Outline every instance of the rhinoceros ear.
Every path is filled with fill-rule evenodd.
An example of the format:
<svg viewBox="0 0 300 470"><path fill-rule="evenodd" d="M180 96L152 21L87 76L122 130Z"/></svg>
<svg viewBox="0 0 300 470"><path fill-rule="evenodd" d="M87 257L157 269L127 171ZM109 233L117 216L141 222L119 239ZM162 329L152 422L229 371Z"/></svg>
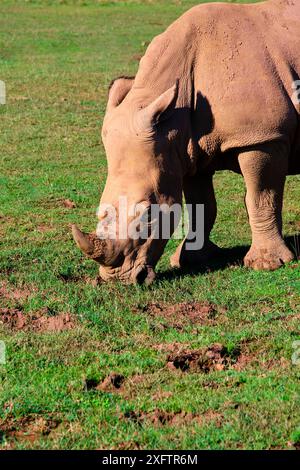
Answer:
<svg viewBox="0 0 300 470"><path fill-rule="evenodd" d="M109 87L109 92L107 108L110 109L110 108L114 108L120 104L124 99L133 86L134 81L134 77L120 77L112 81Z"/></svg>
<svg viewBox="0 0 300 470"><path fill-rule="evenodd" d="M166 119L170 116L170 112L175 109L176 100L178 96L179 80L177 80L175 84L170 88L160 95L160 96L147 106L138 112L139 116L138 120L139 124L142 128L147 128L152 127L156 125L160 122Z"/></svg>

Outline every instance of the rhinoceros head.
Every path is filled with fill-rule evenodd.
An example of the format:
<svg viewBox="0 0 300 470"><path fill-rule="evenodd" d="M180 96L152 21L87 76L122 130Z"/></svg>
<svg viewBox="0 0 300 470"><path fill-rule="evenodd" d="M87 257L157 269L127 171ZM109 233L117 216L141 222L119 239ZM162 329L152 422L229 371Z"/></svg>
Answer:
<svg viewBox="0 0 300 470"><path fill-rule="evenodd" d="M134 87L134 79L121 78L114 81L110 89L107 107L102 130L102 138L107 155L108 167L108 175L104 191L101 198L98 214L99 223L95 234L85 234L73 225L73 236L80 249L89 257L100 263L100 276L105 280L116 278L129 282L150 283L155 277L154 268L162 253L167 242L164 238L151 234L141 237L136 234L149 229L153 223L150 209L154 205L172 206L174 203L181 204L182 190L182 170L176 148L176 142L178 131L173 117L178 91L178 83L153 100L141 89ZM132 228L139 229L132 236Z"/></svg>

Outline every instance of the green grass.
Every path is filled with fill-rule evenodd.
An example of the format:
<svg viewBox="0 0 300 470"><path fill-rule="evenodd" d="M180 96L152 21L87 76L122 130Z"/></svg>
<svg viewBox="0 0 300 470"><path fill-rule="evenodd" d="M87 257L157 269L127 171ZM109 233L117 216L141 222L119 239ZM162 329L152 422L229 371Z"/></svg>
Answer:
<svg viewBox="0 0 300 470"><path fill-rule="evenodd" d="M33 318L43 312L50 317L69 312L77 320L74 329L55 333L9 329L5 324L1 326L0 337L6 344L6 365L0 365L0 440L2 448L48 448L71 449L85 448L250 449L289 448L299 441L300 412L299 391L300 367L292 364L293 341L300 339L299 319L300 265L296 262L270 273L248 271L238 263L220 266L200 274L171 274L167 260L178 242L170 241L158 268L158 281L149 288L110 284L93 287L86 279L96 277L97 265L83 258L70 237L69 224L76 222L88 231L95 227L95 210L106 179L106 159L100 139L100 129L105 107L107 87L113 76L135 73L138 63L135 56L142 55L149 40L196 1L33 1L26 2L1 1L0 32L0 78L7 84L7 105L0 107L1 154L0 159L0 279L0 309L20 310L25 317ZM241 177L228 172L219 172L215 178L218 206L218 216L212 239L223 247L241 249L250 243L250 233L243 201L244 187ZM189 349L201 348L219 342L232 351L239 347L253 359L239 369L233 367L208 373L174 371L166 367L167 345L178 342ZM177 303L192 300L214 303L219 311L215 322L197 326L187 323L180 330L165 324L166 320L148 315L142 307L151 302ZM299 232L300 206L299 176L287 178L283 231L291 236ZM84 384L87 379L102 380L113 371L125 375L125 383L118 393L93 389L87 390ZM154 411L192 413L199 419L181 419L160 424L150 418ZM132 412L149 416L141 421L127 418ZM75 202L76 208L68 209L61 202L68 198Z"/></svg>

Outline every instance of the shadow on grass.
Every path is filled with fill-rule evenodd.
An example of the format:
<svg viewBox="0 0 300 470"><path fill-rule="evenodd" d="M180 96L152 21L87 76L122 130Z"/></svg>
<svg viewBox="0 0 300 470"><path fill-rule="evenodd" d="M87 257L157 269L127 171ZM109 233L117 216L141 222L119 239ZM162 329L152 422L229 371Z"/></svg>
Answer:
<svg viewBox="0 0 300 470"><path fill-rule="evenodd" d="M230 266L236 265L241 266L243 265L243 259L251 246L248 245L243 245L230 248L222 248L218 256L207 262L205 264L188 268L170 269L162 273L158 273L157 278L160 280L170 280L178 278L180 276L194 274L203 274L209 272L213 272L225 269ZM300 259L300 234L295 234L284 238L287 245L295 255L296 259Z"/></svg>

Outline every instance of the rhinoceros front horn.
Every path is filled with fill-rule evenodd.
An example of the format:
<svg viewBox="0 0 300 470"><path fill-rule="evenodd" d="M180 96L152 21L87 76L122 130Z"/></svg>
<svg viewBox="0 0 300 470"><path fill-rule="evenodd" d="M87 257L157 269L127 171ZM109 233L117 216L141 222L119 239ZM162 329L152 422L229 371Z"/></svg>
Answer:
<svg viewBox="0 0 300 470"><path fill-rule="evenodd" d="M94 244L90 237L86 234L81 231L74 223L72 226L72 234L75 242L82 252L88 256L92 257L95 250Z"/></svg>
<svg viewBox="0 0 300 470"><path fill-rule="evenodd" d="M74 224L72 226L72 234L75 241L77 245L84 254L90 258L101 264L105 264L107 260L107 255L112 251L112 247L107 245L107 240L99 239L95 233L88 234L84 233Z"/></svg>

